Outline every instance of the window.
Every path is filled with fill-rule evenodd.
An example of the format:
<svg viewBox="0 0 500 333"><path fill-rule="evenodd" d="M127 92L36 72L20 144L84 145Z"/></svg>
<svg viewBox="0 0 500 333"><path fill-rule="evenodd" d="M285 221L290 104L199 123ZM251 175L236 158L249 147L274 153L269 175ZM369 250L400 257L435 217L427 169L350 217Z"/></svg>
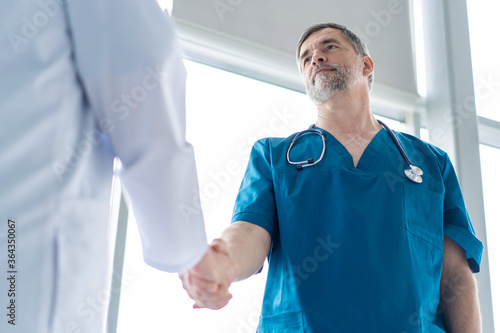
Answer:
<svg viewBox="0 0 500 333"><path fill-rule="evenodd" d="M500 261L497 254L500 253L500 244L496 241L500 236L500 208L498 204L498 189L500 185L500 175L498 172L498 165L500 165L500 149L484 145L480 145L481 163L481 167L485 212L487 236L488 236L487 250L489 254L490 275L492 292L493 307L493 311L496 324L500 325L500 287L492 281L498 281L500 278Z"/></svg>
<svg viewBox="0 0 500 333"><path fill-rule="evenodd" d="M500 278L500 261L498 255L500 248L495 240L500 234L498 223L500 219L500 210L498 206L498 189L500 185L500 177L494 167L500 163L500 133L499 129L500 113L497 108L500 103L500 69L492 65L496 59L496 55L500 52L500 45L492 39L491 31L496 18L495 14L500 8L499 1L483 0L467 1L474 84L477 115L484 117L479 119L480 138L490 144L496 146L496 148L484 144L480 145L481 167L487 237L487 251L488 251L494 320L498 326L500 322L500 290L494 282Z"/></svg>
<svg viewBox="0 0 500 333"><path fill-rule="evenodd" d="M167 12L170 13L172 12L173 0L157 0L157 2L162 10Z"/></svg>
<svg viewBox="0 0 500 333"><path fill-rule="evenodd" d="M489 0L471 0L467 1L468 8L469 26L475 90L476 104L478 115L495 120L500 121L500 113L497 106L500 105L500 68L494 66L497 56L500 52L500 44L495 41L492 32L495 27L494 23L497 21L497 14L500 10L500 2Z"/></svg>

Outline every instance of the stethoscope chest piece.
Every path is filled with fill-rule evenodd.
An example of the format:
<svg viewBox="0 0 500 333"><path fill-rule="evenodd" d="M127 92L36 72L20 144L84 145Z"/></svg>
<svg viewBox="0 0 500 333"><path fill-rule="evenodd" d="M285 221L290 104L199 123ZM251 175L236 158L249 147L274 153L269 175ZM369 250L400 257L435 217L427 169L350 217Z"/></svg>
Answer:
<svg viewBox="0 0 500 333"><path fill-rule="evenodd" d="M405 169L404 172L407 178L416 183L422 183L423 180L422 179L423 171L419 168L413 165L410 165L410 169Z"/></svg>

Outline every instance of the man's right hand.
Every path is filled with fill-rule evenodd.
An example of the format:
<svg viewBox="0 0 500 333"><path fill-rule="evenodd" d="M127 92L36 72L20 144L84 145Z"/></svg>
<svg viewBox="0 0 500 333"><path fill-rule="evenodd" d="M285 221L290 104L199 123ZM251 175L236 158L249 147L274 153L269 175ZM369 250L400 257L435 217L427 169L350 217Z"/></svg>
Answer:
<svg viewBox="0 0 500 333"><path fill-rule="evenodd" d="M271 241L270 234L263 227L244 221L236 221L223 231L220 239L216 239L211 243L207 252L201 261L193 268L180 277L186 290L191 298L195 300L194 308L204 308L219 309L226 305L232 296L227 290L232 282L242 280L256 273L263 264L266 257L270 253Z"/></svg>
<svg viewBox="0 0 500 333"><path fill-rule="evenodd" d="M229 287L234 280L236 275L236 266L229 253L225 242L221 239L215 239L210 245L202 260L195 266L187 272L180 276L184 288L188 294L195 302L192 308L202 308L219 309L225 306L232 297L228 290Z"/></svg>

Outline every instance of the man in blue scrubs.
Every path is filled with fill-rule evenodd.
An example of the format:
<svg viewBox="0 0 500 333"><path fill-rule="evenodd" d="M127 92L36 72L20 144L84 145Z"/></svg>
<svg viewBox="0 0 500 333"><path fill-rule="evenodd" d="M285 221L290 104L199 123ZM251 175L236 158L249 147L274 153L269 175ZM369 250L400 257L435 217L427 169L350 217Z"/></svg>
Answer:
<svg viewBox="0 0 500 333"><path fill-rule="evenodd" d="M228 245L228 252L238 267L236 280L245 279L258 271L267 256L269 263L269 271L258 332L391 332L399 333L422 332L481 332L480 316L474 272L478 272L483 248L481 242L476 238L466 210L457 178L447 154L438 148L405 133L395 133L403 148L423 171L423 183L416 183L405 177L404 170L408 167L388 131L379 124L370 110L369 94L373 81L373 62L364 43L347 27L335 24L320 24L309 28L300 39L297 51L297 59L307 92L318 108L318 121L313 125L324 133L326 144L323 158L314 166L298 169L288 161L287 152L295 135L285 138L267 138L256 142L236 201L232 225L224 231L221 237ZM322 149L322 138L315 134L306 134L296 141L289 153L289 161L318 160ZM218 294L198 291L193 294L198 306L217 303ZM226 301L221 297L219 306Z"/></svg>

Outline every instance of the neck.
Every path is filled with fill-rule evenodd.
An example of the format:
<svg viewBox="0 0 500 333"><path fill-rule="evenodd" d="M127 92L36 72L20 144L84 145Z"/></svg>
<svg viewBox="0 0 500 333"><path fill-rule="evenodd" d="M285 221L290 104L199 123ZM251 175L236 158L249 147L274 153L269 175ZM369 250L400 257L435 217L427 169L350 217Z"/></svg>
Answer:
<svg viewBox="0 0 500 333"><path fill-rule="evenodd" d="M316 125L329 132L333 135L338 138L355 135L365 137L373 137L373 133L378 132L382 127L376 120L372 113L370 108L368 94L355 94L350 90L337 93L329 99L318 105L318 120Z"/></svg>

